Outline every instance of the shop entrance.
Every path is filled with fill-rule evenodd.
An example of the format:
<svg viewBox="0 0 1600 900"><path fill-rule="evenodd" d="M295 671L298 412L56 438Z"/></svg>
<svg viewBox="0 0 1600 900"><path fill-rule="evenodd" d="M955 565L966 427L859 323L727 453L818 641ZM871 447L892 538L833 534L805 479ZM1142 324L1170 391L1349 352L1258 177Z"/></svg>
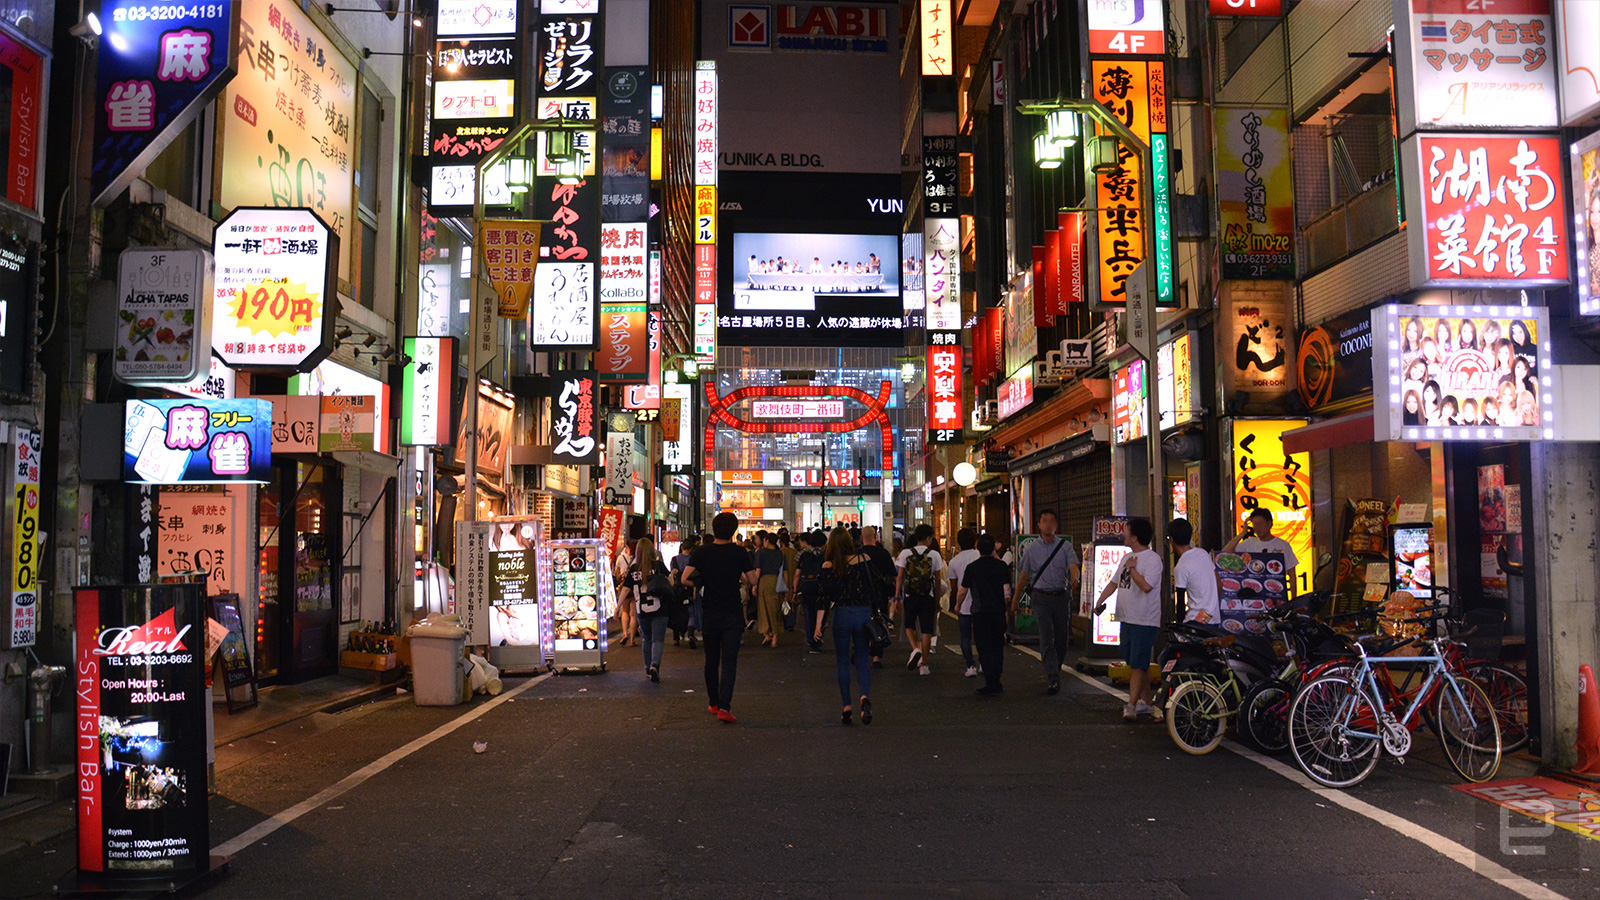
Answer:
<svg viewBox="0 0 1600 900"><path fill-rule="evenodd" d="M260 543L257 669L262 682L294 683L336 673L338 660L338 612L341 549L340 518L342 483L337 464L312 461L275 464L272 481L259 489L258 526Z"/></svg>

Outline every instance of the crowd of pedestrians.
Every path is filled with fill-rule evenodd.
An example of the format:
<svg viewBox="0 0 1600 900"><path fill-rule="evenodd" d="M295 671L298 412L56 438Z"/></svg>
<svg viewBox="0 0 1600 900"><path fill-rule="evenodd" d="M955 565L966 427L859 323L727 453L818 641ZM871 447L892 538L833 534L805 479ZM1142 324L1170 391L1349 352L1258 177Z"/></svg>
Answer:
<svg viewBox="0 0 1600 900"><path fill-rule="evenodd" d="M871 691L874 669L881 669L896 619L902 621L907 670L928 677L934 665L941 610L955 614L965 678L983 678L978 695L1001 695L1005 642L1025 592L1038 625L1040 657L1047 695L1059 693L1061 668L1067 661L1081 564L1070 538L1060 535L1057 515L1047 508L1034 521L1038 537L1016 558L992 535L963 527L956 535L956 554L945 560L929 524L918 525L903 544L897 533L886 547L876 527L836 527L792 534L786 529L740 534L738 517L726 512L714 517L710 534L687 536L671 561L663 561L648 537L633 542L619 566L619 603L639 625L646 677L658 682L667 631L672 631L674 644L696 649L703 643L708 712L724 723L736 723L733 706L739 655L745 631L757 631L763 648L778 648L782 634L796 633L808 653L823 654L831 630L843 725L873 722ZM1126 542L1131 550L1099 596L1087 600L1098 614L1115 595L1123 655L1132 672L1124 719L1162 718L1152 705L1149 666L1161 619L1162 556L1149 546L1154 530L1147 520L1131 519ZM1179 518L1168 526L1180 601L1187 595L1189 618L1212 623L1218 618L1216 580L1210 553L1192 545L1193 529ZM1251 541L1271 543L1270 520Z"/></svg>

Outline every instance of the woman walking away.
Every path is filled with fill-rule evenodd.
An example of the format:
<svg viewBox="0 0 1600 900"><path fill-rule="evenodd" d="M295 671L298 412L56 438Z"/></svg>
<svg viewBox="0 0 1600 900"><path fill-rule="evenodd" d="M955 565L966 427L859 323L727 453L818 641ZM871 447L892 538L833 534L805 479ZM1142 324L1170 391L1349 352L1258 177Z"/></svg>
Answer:
<svg viewBox="0 0 1600 900"><path fill-rule="evenodd" d="M842 705L841 725L852 725L851 683L850 668L854 664L860 685L859 710L862 724L870 726L873 716L870 699L871 657L869 623L877 590L870 557L865 552L858 552L847 530L840 525L831 532L825 551L821 594L823 603L831 606L838 681ZM821 641L822 625L820 620L815 627L814 638Z"/></svg>
<svg viewBox="0 0 1600 900"><path fill-rule="evenodd" d="M701 627L700 621L698 597L691 587L682 581L682 572L687 567L690 556L699 545L698 536L690 534L683 542L678 553L670 563L670 577L677 594L676 602L682 606L682 610L674 613L671 619L675 624L681 615L686 619L686 625L681 628L674 626L674 644L678 645L682 636L686 632L691 650L696 649L695 631Z"/></svg>
<svg viewBox="0 0 1600 900"><path fill-rule="evenodd" d="M652 682L659 682L659 670L662 658L673 592L667 570L658 557L653 540L647 536L638 540L634 554L634 561L627 571L623 583L625 603L637 602L643 639L642 644L646 673Z"/></svg>
<svg viewBox="0 0 1600 900"><path fill-rule="evenodd" d="M756 533L756 549L752 557L760 575L757 587L757 628L762 637L762 645L770 647L778 647L778 633L783 629L782 600L778 591L778 584L785 566L785 558L778 548L772 535L763 530Z"/></svg>

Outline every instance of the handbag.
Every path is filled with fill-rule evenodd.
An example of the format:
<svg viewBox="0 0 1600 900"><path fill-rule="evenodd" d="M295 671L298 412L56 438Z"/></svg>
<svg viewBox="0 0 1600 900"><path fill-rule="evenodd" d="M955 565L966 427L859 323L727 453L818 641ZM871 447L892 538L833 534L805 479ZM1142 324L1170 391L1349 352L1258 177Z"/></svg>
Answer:
<svg viewBox="0 0 1600 900"><path fill-rule="evenodd" d="M874 612L868 621L866 627L869 639L869 649L875 655L881 655L890 645L892 641L891 633L881 615Z"/></svg>
<svg viewBox="0 0 1600 900"><path fill-rule="evenodd" d="M780 595L788 594L787 571L786 565L781 567L777 576L776 593Z"/></svg>

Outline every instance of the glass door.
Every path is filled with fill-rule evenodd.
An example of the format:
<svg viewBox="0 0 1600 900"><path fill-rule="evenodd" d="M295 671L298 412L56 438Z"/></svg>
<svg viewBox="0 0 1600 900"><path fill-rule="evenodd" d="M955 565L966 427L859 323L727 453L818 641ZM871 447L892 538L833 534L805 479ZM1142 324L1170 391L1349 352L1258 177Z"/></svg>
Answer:
<svg viewBox="0 0 1600 900"><path fill-rule="evenodd" d="M338 653L337 639L338 625L336 588L341 554L339 508L342 485L336 466L303 462L295 464L298 488L293 497L293 556L289 563L288 583L293 592L292 621L294 665L293 681L300 681L334 673L337 669Z"/></svg>

